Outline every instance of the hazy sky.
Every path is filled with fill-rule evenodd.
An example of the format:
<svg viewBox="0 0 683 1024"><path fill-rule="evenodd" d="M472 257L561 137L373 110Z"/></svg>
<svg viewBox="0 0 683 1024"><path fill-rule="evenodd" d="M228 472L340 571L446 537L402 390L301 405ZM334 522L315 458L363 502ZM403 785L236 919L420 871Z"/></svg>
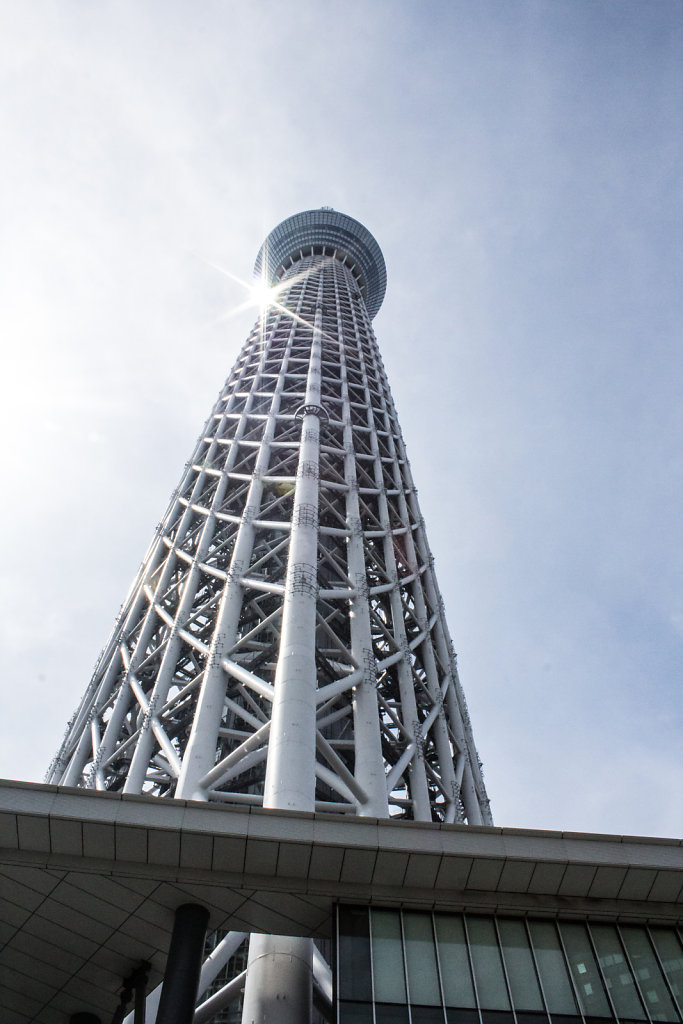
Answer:
<svg viewBox="0 0 683 1024"><path fill-rule="evenodd" d="M244 299L242 289L211 266L217 264L246 279L266 231L298 210L327 204L360 220L374 233L386 257L389 287L376 329L409 449L497 824L677 836L683 808L682 591L683 373L683 4L678 0L337 0L5 2L0 9L0 332L4 348L1 638L3 713L0 726L0 776L41 780L209 409L254 316L223 317Z"/></svg>

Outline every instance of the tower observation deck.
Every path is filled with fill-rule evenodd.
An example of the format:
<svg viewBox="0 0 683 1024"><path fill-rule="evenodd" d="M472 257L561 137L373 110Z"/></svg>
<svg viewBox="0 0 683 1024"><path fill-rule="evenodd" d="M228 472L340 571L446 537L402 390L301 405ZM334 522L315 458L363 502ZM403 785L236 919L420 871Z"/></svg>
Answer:
<svg viewBox="0 0 683 1024"><path fill-rule="evenodd" d="M49 773L48 781L61 785L306 812L451 823L491 824L489 807L408 457L371 322L385 297L386 275L382 251L368 230L348 216L326 208L298 213L279 224L261 245L255 270L272 289L206 422ZM311 999L311 940L252 936L242 1020L305 1021ZM288 993L287 1009L273 1002L276 991ZM234 937L224 948L224 962L236 949Z"/></svg>

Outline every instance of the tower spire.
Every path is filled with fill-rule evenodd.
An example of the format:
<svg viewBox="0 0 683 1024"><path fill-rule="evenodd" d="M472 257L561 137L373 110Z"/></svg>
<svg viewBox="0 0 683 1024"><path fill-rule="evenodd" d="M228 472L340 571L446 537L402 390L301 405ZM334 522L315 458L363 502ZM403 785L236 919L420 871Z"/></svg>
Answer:
<svg viewBox="0 0 683 1024"><path fill-rule="evenodd" d="M354 219L325 207L289 217L272 231L258 253L255 270L273 290L211 412L48 777L54 783L171 797L357 815L489 825L491 816L411 470L371 322L383 300L387 277L382 254L372 235Z"/></svg>

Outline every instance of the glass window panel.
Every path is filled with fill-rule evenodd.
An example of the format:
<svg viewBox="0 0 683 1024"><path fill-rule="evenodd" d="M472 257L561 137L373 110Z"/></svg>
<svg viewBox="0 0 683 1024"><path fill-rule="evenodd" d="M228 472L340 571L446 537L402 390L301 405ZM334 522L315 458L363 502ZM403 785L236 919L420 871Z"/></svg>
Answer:
<svg viewBox="0 0 683 1024"><path fill-rule="evenodd" d="M372 998L369 924L367 908L339 907L339 974L340 996L342 1000L346 999L371 1002Z"/></svg>
<svg viewBox="0 0 683 1024"><path fill-rule="evenodd" d="M530 1011L517 1011L516 1009L515 1014L517 1024L548 1024L548 1016L544 1009L542 1013ZM556 1024L556 1019L553 1017L553 1024ZM577 1024L576 1020L573 1024Z"/></svg>
<svg viewBox="0 0 683 1024"><path fill-rule="evenodd" d="M371 1003L341 1002L339 1005L339 1024L373 1024L373 1009Z"/></svg>
<svg viewBox="0 0 683 1024"><path fill-rule="evenodd" d="M408 1008L407 1004L402 1005L396 1004L375 1004L376 1024L409 1024Z"/></svg>
<svg viewBox="0 0 683 1024"><path fill-rule="evenodd" d="M632 975L621 946L616 929L613 925L603 924L591 924L590 929L597 951L600 964L613 1002L618 1016L623 1019L645 1020L646 1016L636 989Z"/></svg>
<svg viewBox="0 0 683 1024"><path fill-rule="evenodd" d="M658 1021L679 1021L680 1017L675 1009L645 929L637 926L622 926L620 930L623 941L648 1011L651 1018Z"/></svg>
<svg viewBox="0 0 683 1024"><path fill-rule="evenodd" d="M584 1015L588 1017L611 1017L612 1014L585 926L582 922L562 922L560 928L571 971Z"/></svg>
<svg viewBox="0 0 683 1024"><path fill-rule="evenodd" d="M577 1015L577 1010L564 957L555 925L551 922L539 921L530 921L529 927L538 968L548 1008L551 1014Z"/></svg>
<svg viewBox="0 0 683 1024"><path fill-rule="evenodd" d="M407 1003L399 911L382 911L373 909L371 913L372 929L372 953L375 991L375 1001L383 1003Z"/></svg>
<svg viewBox="0 0 683 1024"><path fill-rule="evenodd" d="M480 1024L479 1015L477 1009L458 1008L460 1009L451 1008L446 1009L446 1017L448 1024Z"/></svg>
<svg viewBox="0 0 683 1024"><path fill-rule="evenodd" d="M476 1006L467 950L463 923L461 915L444 915L436 914L435 921L444 998L447 1006L452 1007L472 1008Z"/></svg>
<svg viewBox="0 0 683 1024"><path fill-rule="evenodd" d="M482 1010L481 1014L482 1024L516 1024L512 1012L492 1010ZM547 1018L545 1018L546 1022L547 1023Z"/></svg>
<svg viewBox="0 0 683 1024"><path fill-rule="evenodd" d="M676 934L673 929L655 927L650 930L654 944L662 964L666 978L678 1002L679 1006L683 1005L683 949Z"/></svg>
<svg viewBox="0 0 683 1024"><path fill-rule="evenodd" d="M497 939L492 919L480 917L467 917L467 928L480 1007L491 1010L509 1010L510 1006Z"/></svg>
<svg viewBox="0 0 683 1024"><path fill-rule="evenodd" d="M436 960L436 954L431 915L420 913L406 913L403 918L408 978L408 988L410 1003L430 1006L441 1005L441 998Z"/></svg>
<svg viewBox="0 0 683 1024"><path fill-rule="evenodd" d="M544 1008L526 930L523 921L510 919L500 919L498 923L499 931L513 1004L516 1010L543 1011Z"/></svg>
<svg viewBox="0 0 683 1024"><path fill-rule="evenodd" d="M411 1016L412 1024L445 1024L444 1010L442 1006L411 1006Z"/></svg>

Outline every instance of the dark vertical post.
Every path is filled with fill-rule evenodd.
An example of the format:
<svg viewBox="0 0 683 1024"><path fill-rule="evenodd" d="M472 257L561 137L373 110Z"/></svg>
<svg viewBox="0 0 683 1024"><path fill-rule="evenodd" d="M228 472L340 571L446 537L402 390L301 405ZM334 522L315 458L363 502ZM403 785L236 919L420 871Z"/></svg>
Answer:
<svg viewBox="0 0 683 1024"><path fill-rule="evenodd" d="M144 961L132 975L132 980L134 991L134 1015L133 1024L145 1024L146 1018L146 998L147 984L149 972L151 966L148 962Z"/></svg>
<svg viewBox="0 0 683 1024"><path fill-rule="evenodd" d="M203 955L205 936L210 912L201 905L187 903L177 908L157 1016L155 1024L192 1024Z"/></svg>

